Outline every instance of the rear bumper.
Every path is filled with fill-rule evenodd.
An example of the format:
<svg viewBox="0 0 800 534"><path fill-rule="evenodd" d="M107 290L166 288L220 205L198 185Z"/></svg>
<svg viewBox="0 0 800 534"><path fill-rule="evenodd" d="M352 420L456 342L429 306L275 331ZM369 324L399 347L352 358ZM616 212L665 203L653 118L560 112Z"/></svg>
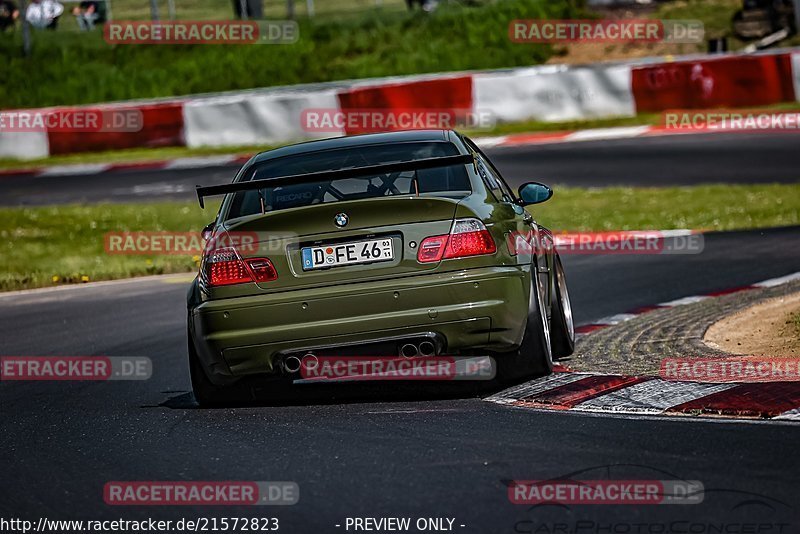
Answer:
<svg viewBox="0 0 800 534"><path fill-rule="evenodd" d="M220 381L244 375L276 372L279 355L313 347L365 343L380 339L410 337L430 332L443 339L448 353L477 349L510 350L521 342L527 318L530 275L528 267L505 266L474 269L292 291L203 302L189 311L190 329L199 358L212 380Z"/></svg>

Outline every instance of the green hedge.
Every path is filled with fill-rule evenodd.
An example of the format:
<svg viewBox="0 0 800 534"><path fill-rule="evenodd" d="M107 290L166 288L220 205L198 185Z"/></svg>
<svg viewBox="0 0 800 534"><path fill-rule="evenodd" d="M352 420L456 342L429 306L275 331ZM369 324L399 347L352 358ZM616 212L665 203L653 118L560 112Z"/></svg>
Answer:
<svg viewBox="0 0 800 534"><path fill-rule="evenodd" d="M22 58L20 32L0 35L0 52L6 63L0 71L0 85L4 90L0 108L89 103L138 98L164 97L216 91L235 90L281 85L429 72L521 66L541 63L553 54L550 46L512 43L508 38L508 23L515 18L563 18L576 14L568 0L499 0L482 6L444 5L433 14L371 11L345 20L304 19L300 21L300 41L292 45L108 45L99 31L89 34L66 32L33 32L32 57Z"/></svg>

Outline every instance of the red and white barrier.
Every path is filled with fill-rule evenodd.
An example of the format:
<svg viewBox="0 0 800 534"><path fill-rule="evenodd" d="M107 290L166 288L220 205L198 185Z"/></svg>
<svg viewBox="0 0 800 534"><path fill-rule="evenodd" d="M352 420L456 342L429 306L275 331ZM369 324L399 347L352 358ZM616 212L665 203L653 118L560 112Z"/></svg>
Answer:
<svg viewBox="0 0 800 534"><path fill-rule="evenodd" d="M4 158L24 160L43 158L50 156L47 132L0 132L0 158Z"/></svg>
<svg viewBox="0 0 800 534"><path fill-rule="evenodd" d="M271 94L240 94L188 101L184 104L183 113L185 129L186 145L190 147L209 146L241 146L263 144L275 144L317 137L330 137L333 133L317 134L303 130L301 122L301 115L304 110L311 108L338 108L337 92L332 90L300 92L287 92Z"/></svg>
<svg viewBox="0 0 800 534"><path fill-rule="evenodd" d="M639 112L653 112L671 109L687 109L751 107L800 100L800 49L770 53L688 57L664 63L646 59L629 63L576 66L552 65L472 73L453 73L332 83L188 97L172 101L134 102L101 105L103 109L142 111L143 128L136 132L12 132L0 130L0 157L29 159L76 152L155 146L235 146L280 143L359 132L347 126L331 131L313 131L303 124L303 112L309 109L343 111L377 109L386 111L419 110L455 111L491 115L498 123L531 120L554 122L612 117L630 117ZM81 108L48 108L58 110Z"/></svg>
<svg viewBox="0 0 800 534"><path fill-rule="evenodd" d="M569 67L561 65L550 65L493 73L478 73L473 76L474 92L473 104L476 110L491 113L498 122L510 122L528 120L536 120L544 122L555 122L612 117L627 117L635 115L635 106L631 89L631 69L629 65L602 65L587 67Z"/></svg>
<svg viewBox="0 0 800 534"><path fill-rule="evenodd" d="M732 56L641 66L632 69L631 87L638 112L656 112L668 109L696 109L726 107L731 108L768 105L796 100L790 54L769 54L753 56Z"/></svg>

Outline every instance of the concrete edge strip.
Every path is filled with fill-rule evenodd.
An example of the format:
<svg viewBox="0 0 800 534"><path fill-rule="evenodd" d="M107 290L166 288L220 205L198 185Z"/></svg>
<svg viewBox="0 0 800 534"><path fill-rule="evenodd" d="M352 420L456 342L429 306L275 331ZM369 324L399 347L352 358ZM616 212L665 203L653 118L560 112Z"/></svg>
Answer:
<svg viewBox="0 0 800 534"><path fill-rule="evenodd" d="M632 311L601 318L586 324L576 327L576 334L584 335L597 330L622 323L632 319L640 315L656 309L669 308L695 303L725 294L730 294L738 292L761 288L767 288L774 287L794 281L800 280L800 272L796 272L787 275L766 280L740 287L732 288L728 290L715 292L707 294L688 296Z"/></svg>
<svg viewBox="0 0 800 534"><path fill-rule="evenodd" d="M597 394L587 395L588 399L573 405L560 405L537 401L536 397L547 398L558 398L561 390L570 389L574 391L581 381L587 381L587 392L592 388L591 383L599 374L582 372L561 372L533 380L497 393L483 400L507 406L558 411L568 411L601 414L684 416L692 415L692 411L680 410L681 405L702 403L703 399L717 399L726 392L734 393L738 387L756 387L768 391L781 382L741 383L719 383L678 381L668 380L657 377L627 377L623 375L601 375L608 379L631 379L629 385ZM776 415L760 418L769 421L800 421L800 405ZM726 413L721 417L733 419L740 418L755 419L752 415L737 415L734 394L731 413ZM700 416L718 416L712 412L704 413Z"/></svg>

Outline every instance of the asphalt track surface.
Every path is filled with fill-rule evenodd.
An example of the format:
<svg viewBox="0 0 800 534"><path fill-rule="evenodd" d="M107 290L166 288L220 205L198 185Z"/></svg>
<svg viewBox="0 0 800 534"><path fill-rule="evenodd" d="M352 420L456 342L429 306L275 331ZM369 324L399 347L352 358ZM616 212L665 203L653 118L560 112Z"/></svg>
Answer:
<svg viewBox="0 0 800 534"><path fill-rule="evenodd" d="M0 487L0 517L64 519L171 519L221 516L280 518L280 532L344 533L347 517L454 517L454 532L713 532L721 524L740 530L745 523L767 525L760 532L797 532L800 527L797 443L800 431L794 424L582 415L508 408L479 400L498 386L458 385L456 390L433 386L362 388L305 386L284 403L262 402L246 407L202 411L194 406L185 360L184 297L189 278L162 278L0 296L0 354L149 356L155 365L152 379L140 382L0 382L0 449L4 457ZM800 264L800 229L707 234L703 254L644 256L568 256L564 259L579 324L632 308L694 294L740 286L794 272ZM104 504L102 493L105 482L127 480L229 480L296 481L300 488L300 503L289 507L114 507ZM691 505L585 505L528 507L509 503L504 481L569 477L581 479L701 480L705 488L703 503Z"/></svg>
<svg viewBox="0 0 800 534"><path fill-rule="evenodd" d="M552 185L595 187L618 185L652 186L691 185L703 183L796 183L800 178L797 162L797 151L800 144L800 135L793 133L740 133L677 135L534 145L490 149L486 151L514 188L525 181L537 180ZM164 170L129 170L100 174L45 176L11 175L0 177L0 204L5 206L99 202L103 201L126 202L193 198L195 185L210 185L230 182L238 167L232 166L219 166L196 169Z"/></svg>
<svg viewBox="0 0 800 534"><path fill-rule="evenodd" d="M0 355L46 356L51 355L148 356L153 362L153 378L137 382L0 382L0 449L3 459L0 481L0 519L168 519L210 517L278 517L282 533L355 532L345 529L346 517L453 517L455 533L600 533L732 532L791 533L800 531L797 443L800 429L792 423L595 415L524 410L487 403L480 398L498 390L498 384L353 387L306 385L283 402L264 400L245 407L201 411L193 402L185 359L185 295L190 275L0 295ZM800 227L706 234L704 252L693 255L563 256L578 324L664 301L741 286L800 271ZM556 166L575 184L637 183L657 186L682 180L724 182L797 181L789 138L737 135L725 144L722 136L697 138L699 149L680 137L493 150L492 155L513 180L542 175ZM300 487L300 503L289 507L111 507L102 501L105 482L130 480L198 480L295 481ZM506 481L566 478L584 479L699 480L705 487L703 503L691 505L584 505L528 507L509 503ZM86 198L99 201L107 191L127 182L121 174L93 177ZM69 202L72 183L87 186L86 177L53 178L59 190L39 202ZM8 178L1 180L4 203L19 204L25 195L13 197ZM228 171L209 170L198 183L212 183ZM127 175L133 182L155 180L153 176ZM175 173L157 179L182 183Z"/></svg>

